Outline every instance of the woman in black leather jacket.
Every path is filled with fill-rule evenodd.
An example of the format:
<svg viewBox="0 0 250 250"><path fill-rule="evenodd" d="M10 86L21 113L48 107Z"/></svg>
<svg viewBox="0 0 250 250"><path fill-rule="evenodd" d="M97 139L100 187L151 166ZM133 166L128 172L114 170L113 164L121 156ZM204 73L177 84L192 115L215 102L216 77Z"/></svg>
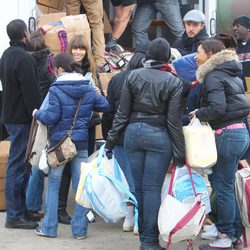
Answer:
<svg viewBox="0 0 250 250"><path fill-rule="evenodd" d="M158 238L159 234L157 223L157 218L161 200L160 194L165 175L173 155L175 164L182 165L184 162L184 142L181 123L181 108L182 82L171 73L171 70L167 63L171 55L169 43L163 38L157 38L149 43L144 62L144 68L131 71L127 77L123 87L120 105L114 119L112 128L108 134L105 147L107 151L113 149L124 129L126 128L124 144L130 163L135 184L135 195L138 201L139 217L139 230L141 246L140 249L147 250L156 250L161 249Z"/></svg>

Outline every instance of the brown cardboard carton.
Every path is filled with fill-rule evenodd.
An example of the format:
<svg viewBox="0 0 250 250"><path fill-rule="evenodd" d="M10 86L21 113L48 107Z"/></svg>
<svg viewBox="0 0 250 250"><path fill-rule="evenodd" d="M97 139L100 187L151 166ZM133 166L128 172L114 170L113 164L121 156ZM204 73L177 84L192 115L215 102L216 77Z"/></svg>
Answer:
<svg viewBox="0 0 250 250"><path fill-rule="evenodd" d="M91 45L91 32L90 27L87 18L88 17L84 14L80 14L82 15L73 15L62 17L61 20L65 29L67 33L68 41L70 41L73 37L75 35L83 34L86 38L88 42L89 48Z"/></svg>
<svg viewBox="0 0 250 250"><path fill-rule="evenodd" d="M6 173L7 163L9 152L10 143L7 141L4 141L0 142L0 210L4 210L6 209L5 198L5 177Z"/></svg>
<svg viewBox="0 0 250 250"><path fill-rule="evenodd" d="M105 95L107 94L108 83L109 83L111 79L116 73L112 73L114 72L110 73L101 73L99 74L102 87Z"/></svg>
<svg viewBox="0 0 250 250"><path fill-rule="evenodd" d="M48 7L44 5L38 4L36 5L37 9L37 10L39 14L39 16L46 14L55 13L61 12L60 10Z"/></svg>
<svg viewBox="0 0 250 250"><path fill-rule="evenodd" d="M61 0L37 0L37 3L50 7L55 9L59 9Z"/></svg>
<svg viewBox="0 0 250 250"><path fill-rule="evenodd" d="M88 42L88 43L90 47L91 41L91 34L88 21L86 16L85 14L79 15L70 16L66 16L66 13L62 12L58 13L56 13L44 15L41 16L39 21L38 26L43 28L45 32L45 42L47 46L51 49L52 53L57 54L61 52L61 45L58 36L58 32L62 30L66 31L67 35L67 41L69 42L72 38L75 35L79 34L83 34L86 38Z"/></svg>

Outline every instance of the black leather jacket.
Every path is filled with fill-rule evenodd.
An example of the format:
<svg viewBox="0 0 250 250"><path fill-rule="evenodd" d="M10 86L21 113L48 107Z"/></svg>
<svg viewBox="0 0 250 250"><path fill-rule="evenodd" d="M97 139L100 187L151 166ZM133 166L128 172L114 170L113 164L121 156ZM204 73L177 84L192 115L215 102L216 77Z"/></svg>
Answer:
<svg viewBox="0 0 250 250"><path fill-rule="evenodd" d="M114 119L112 128L109 132L107 137L106 144L106 149L113 149L119 137L120 133L122 133L128 123L142 122L154 126L167 129L171 139L174 159L176 164L184 164L184 138L182 133L181 116L180 112L181 110L182 82L171 73L157 69L149 69L143 68L132 71L127 77L123 87L120 105Z"/></svg>

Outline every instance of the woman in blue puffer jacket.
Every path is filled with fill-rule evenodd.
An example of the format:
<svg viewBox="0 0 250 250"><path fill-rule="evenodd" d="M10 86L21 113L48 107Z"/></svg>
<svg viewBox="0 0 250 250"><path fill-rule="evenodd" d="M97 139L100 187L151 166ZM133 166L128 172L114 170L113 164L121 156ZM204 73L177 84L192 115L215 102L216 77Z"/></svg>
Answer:
<svg viewBox="0 0 250 250"><path fill-rule="evenodd" d="M71 56L64 54L60 54L55 57L53 64L55 72L57 76L57 81L50 86L49 93L49 102L47 110L34 110L33 115L42 123L48 126L50 133L50 147L53 147L63 139L70 128L77 108L78 103L80 100L80 108L72 134L72 141L76 144L77 154L71 161L72 188L74 193L76 192L80 175L80 168L81 162L87 161L88 153L88 126L91 115L93 111L103 112L108 110L108 103L105 98L101 95L99 90L96 90L82 74L78 64L75 64ZM57 237L58 219L57 213L58 205L58 195L64 164L56 168L50 168L48 176L48 187L45 204L45 215L43 225L36 229L36 233L41 236L50 237ZM75 203L74 213L71 221L72 233L74 238L79 239L85 238L87 233L88 223L86 216L87 209Z"/></svg>

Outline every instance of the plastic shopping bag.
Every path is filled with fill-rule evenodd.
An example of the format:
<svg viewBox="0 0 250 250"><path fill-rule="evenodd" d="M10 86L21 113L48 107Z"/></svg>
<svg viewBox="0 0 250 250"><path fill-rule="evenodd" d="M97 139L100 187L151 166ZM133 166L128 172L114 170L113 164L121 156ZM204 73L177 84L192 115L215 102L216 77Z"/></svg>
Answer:
<svg viewBox="0 0 250 250"><path fill-rule="evenodd" d="M194 117L191 121L189 125L183 127L184 138L185 140L186 156L187 160L191 167L195 168L207 168L213 166L217 161L217 152L214 132L208 123L201 123L198 118Z"/></svg>
<svg viewBox="0 0 250 250"><path fill-rule="evenodd" d="M173 196L177 199L182 202L188 201L194 197L194 192L189 174L188 170L186 165L181 168L176 168L175 178L173 186ZM199 174L194 170L191 171L195 189L197 194L200 194L203 202L204 202L206 209L206 214L207 214L212 211L211 210L209 195L207 188L205 179Z"/></svg>

